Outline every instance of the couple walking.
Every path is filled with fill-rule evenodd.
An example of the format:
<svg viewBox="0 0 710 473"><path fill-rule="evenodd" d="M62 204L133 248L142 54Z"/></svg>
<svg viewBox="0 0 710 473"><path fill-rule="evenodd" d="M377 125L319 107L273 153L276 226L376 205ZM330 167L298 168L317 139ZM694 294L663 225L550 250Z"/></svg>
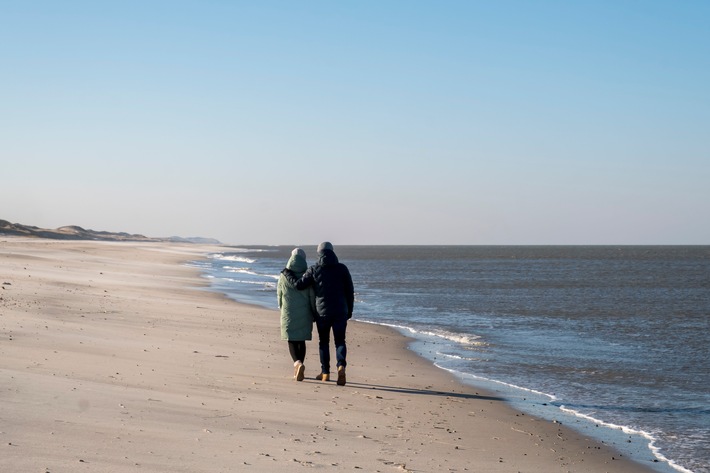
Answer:
<svg viewBox="0 0 710 473"><path fill-rule="evenodd" d="M327 382L330 377L330 332L332 331L336 350L337 370L337 384L343 386L346 382L346 335L347 321L352 317L354 301L354 289L352 279L347 267L339 261L330 242L323 242L318 247L318 263L308 268L305 252L299 248L294 249L288 262L279 279L277 287L278 304L281 311L281 338L288 341L289 351L294 362L294 376L297 381L303 381L305 369L306 341L312 339L312 329L314 319L318 330L321 373L315 378Z"/></svg>

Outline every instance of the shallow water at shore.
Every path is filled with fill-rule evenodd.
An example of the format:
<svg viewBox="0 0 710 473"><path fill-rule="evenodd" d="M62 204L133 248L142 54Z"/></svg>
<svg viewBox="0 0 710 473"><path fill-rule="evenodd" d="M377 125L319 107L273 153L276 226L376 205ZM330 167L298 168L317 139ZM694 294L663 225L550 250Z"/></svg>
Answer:
<svg viewBox="0 0 710 473"><path fill-rule="evenodd" d="M540 416L564 422L631 453L636 458L656 457L658 471L710 472L707 461L710 456L710 358L708 351L710 338L710 247L406 247L336 246L337 255L350 268L357 289L355 319L399 328L415 339L412 348L442 368L456 373L462 380L503 392L514 406ZM239 301L276 308L275 283L292 247L241 247L229 249L197 264L210 279L213 288ZM306 248L310 263L314 263L315 248Z"/></svg>

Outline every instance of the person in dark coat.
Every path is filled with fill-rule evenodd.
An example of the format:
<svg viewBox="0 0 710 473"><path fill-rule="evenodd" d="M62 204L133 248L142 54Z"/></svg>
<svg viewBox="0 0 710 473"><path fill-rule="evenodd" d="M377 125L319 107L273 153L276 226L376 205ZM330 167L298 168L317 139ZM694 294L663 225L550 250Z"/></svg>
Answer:
<svg viewBox="0 0 710 473"><path fill-rule="evenodd" d="M337 384L343 386L346 382L345 370L347 365L346 329L348 320L352 317L354 302L354 288L352 278L346 265L340 263L330 242L323 242L318 247L319 261L312 266L299 278L290 270L286 267L282 272L291 285L300 290L310 287L314 288L317 315L316 322L319 338L319 350L321 365L321 373L315 378L324 381L328 381L330 376L330 332L332 331L336 350L337 370Z"/></svg>

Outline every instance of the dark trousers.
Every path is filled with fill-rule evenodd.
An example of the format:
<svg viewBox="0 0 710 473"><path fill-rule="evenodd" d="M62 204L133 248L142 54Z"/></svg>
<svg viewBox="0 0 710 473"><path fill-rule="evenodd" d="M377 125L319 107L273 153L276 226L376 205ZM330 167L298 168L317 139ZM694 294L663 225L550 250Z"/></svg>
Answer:
<svg viewBox="0 0 710 473"><path fill-rule="evenodd" d="M343 317L338 319L327 317L317 317L316 322L319 338L319 350L321 365L321 373L330 373L330 333L332 329L336 353L337 367L343 366L347 366L346 359L347 354L346 341L347 318Z"/></svg>
<svg viewBox="0 0 710 473"><path fill-rule="evenodd" d="M306 352L306 341L290 341L289 339L288 344L290 354L294 362L299 361L303 362L305 360Z"/></svg>

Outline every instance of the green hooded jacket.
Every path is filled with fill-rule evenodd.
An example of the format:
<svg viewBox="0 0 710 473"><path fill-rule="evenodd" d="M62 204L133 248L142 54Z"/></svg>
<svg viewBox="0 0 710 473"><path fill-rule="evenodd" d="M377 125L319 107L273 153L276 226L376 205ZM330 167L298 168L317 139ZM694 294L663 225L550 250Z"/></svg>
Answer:
<svg viewBox="0 0 710 473"><path fill-rule="evenodd" d="M281 312L281 338L284 340L299 341L312 340L313 323L316 315L315 306L315 296L313 288L309 288L299 291L288 282L282 273L278 279L277 290L278 305ZM308 267L306 259L297 254L291 256L286 266L300 278Z"/></svg>

